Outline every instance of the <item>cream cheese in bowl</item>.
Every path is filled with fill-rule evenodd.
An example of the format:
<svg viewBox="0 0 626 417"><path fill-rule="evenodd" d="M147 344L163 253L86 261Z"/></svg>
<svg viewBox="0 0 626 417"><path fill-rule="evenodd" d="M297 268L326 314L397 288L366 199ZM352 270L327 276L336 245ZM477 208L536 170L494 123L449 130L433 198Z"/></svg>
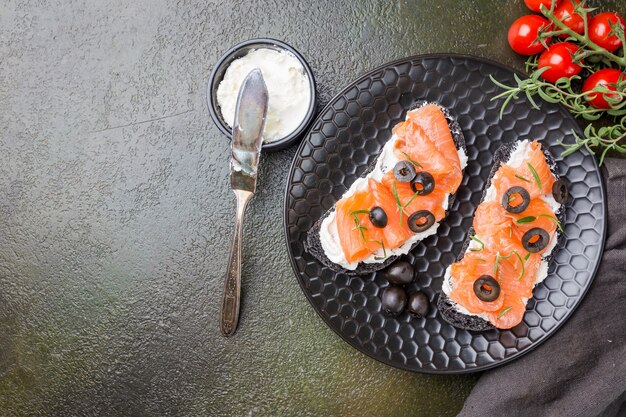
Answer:
<svg viewBox="0 0 626 417"><path fill-rule="evenodd" d="M308 78L303 66L293 54L284 50L280 51L265 48L251 50L244 56L233 61L227 69L224 76L217 89L217 97L219 108L226 123L232 128L234 121L235 109L238 92L245 77L253 68L260 68L269 93L268 110L265 131L263 139L268 143L285 137L297 129L306 116L309 108L311 95Z"/></svg>
<svg viewBox="0 0 626 417"><path fill-rule="evenodd" d="M241 84L249 72L255 68L261 69L269 94L267 118L262 149L266 151L277 151L287 148L300 140L312 121L316 111L316 93L315 82L312 70L302 55L288 44L274 39L263 38L244 41L227 50L213 67L207 87L207 101L210 114L217 127L228 137L232 137L232 129L237 98Z"/></svg>

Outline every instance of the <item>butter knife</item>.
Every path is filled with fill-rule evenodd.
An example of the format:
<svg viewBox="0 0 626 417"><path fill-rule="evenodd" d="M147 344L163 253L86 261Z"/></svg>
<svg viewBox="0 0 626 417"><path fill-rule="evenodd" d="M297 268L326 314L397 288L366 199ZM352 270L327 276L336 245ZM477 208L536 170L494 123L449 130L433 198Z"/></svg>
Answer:
<svg viewBox="0 0 626 417"><path fill-rule="evenodd" d="M262 143L262 137L265 125L268 103L268 92L260 70L255 68L246 77L239 92L236 107L231 145L232 149L230 165L230 173L231 187L236 196L237 202L235 229L227 270L221 307L220 327L223 335L230 336L236 332L239 317L241 285L242 245L242 236L244 212L250 199L256 190L258 164Z"/></svg>

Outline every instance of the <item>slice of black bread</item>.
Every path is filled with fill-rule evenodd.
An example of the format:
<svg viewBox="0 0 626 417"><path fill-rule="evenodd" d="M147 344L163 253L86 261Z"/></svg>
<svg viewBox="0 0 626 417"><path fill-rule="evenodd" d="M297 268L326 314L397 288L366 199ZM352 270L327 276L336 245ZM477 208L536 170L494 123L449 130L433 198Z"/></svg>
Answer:
<svg viewBox="0 0 626 417"><path fill-rule="evenodd" d="M472 315L467 315L461 312L456 308L456 304L442 291L441 291L437 300L437 307L443 318L449 323L458 328L475 331L482 331L496 329L491 323L478 316ZM494 162L488 178L484 188L480 203L482 203L498 169L509 160L512 153L517 147L517 142L503 144L494 154ZM541 146L551 171L557 180L560 178L557 169L556 163L552 155L546 148ZM466 239L456 261L462 260L471 241L470 237L474 234L473 228L470 228ZM565 215L565 203L561 203L561 207L558 209L557 216L560 223L563 224ZM558 250L559 244L557 243L552 252L544 257L544 261L550 263ZM560 239L561 234L557 228L557 239Z"/></svg>
<svg viewBox="0 0 626 417"><path fill-rule="evenodd" d="M335 210L333 205L311 228L307 234L307 238L304 243L305 250L314 256L324 265L338 272L343 272L349 275L356 275L372 273L384 268L394 262L399 256L390 256L380 263L359 263L355 270L347 270L339 265L332 262L326 255L322 247L320 239L320 230L323 220ZM457 120L453 117L448 109L436 103L431 103L424 101L417 101L411 106L409 110L413 110L421 107L427 104L435 104L441 108L448 123L456 149L462 149L467 154L464 136ZM376 160L367 170L363 175L364 177L368 174L375 168ZM448 207L451 207L455 197L452 193L449 197ZM412 249L421 241L418 241L413 244Z"/></svg>

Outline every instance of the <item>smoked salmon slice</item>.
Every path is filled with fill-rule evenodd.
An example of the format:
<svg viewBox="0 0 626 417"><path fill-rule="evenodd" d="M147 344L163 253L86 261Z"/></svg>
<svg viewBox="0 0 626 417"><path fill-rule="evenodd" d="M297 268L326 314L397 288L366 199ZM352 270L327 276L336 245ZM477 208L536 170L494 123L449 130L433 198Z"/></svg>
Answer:
<svg viewBox="0 0 626 417"><path fill-rule="evenodd" d="M439 106L432 104L428 104L408 113L409 119L423 130L433 143L436 148L459 173L461 172L461 166L453 139L444 114Z"/></svg>
<svg viewBox="0 0 626 417"><path fill-rule="evenodd" d="M551 193L555 179L546 161L545 156L538 142L535 141L530 143L530 150L528 158L518 164L512 165L504 165L499 170L499 174L494 178L494 182L498 195L502 195L507 190L514 186L520 186L526 188L532 198Z"/></svg>
<svg viewBox="0 0 626 417"><path fill-rule="evenodd" d="M337 204L336 210L337 214L337 228L342 231L340 243L348 262L353 262L363 259L381 246L375 241L380 241L382 234L380 230L372 225L368 215L360 210L364 207L371 207L373 200L372 194L368 191L358 191L348 198L340 200Z"/></svg>
<svg viewBox="0 0 626 417"><path fill-rule="evenodd" d="M435 178L440 190L450 193L454 192L458 187L462 180L462 172L457 166L460 162L456 148L453 155L446 157L430 138L422 127L410 120L404 122L406 125L403 131L403 136L398 136L396 143L396 154L399 159L405 159L419 165L419 169L429 172ZM443 136L445 140L449 140L452 147L456 147L451 136L447 137ZM456 160L451 164L450 159ZM445 124L445 118L443 120Z"/></svg>

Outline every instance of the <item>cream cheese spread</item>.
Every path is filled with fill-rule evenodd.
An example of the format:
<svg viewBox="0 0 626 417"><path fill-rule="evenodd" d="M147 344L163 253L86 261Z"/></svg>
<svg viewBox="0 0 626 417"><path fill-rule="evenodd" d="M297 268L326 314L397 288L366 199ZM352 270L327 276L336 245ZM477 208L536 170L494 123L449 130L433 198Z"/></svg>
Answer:
<svg viewBox="0 0 626 417"><path fill-rule="evenodd" d="M275 141L285 137L297 129L306 116L310 106L311 91L308 76L301 62L289 51L279 51L267 48L253 49L244 56L233 61L226 70L224 76L217 89L217 99L220 110L224 119L229 126L233 126L239 90L246 76L255 68L260 68L268 90L268 109L265 129L263 137L265 142Z"/></svg>

